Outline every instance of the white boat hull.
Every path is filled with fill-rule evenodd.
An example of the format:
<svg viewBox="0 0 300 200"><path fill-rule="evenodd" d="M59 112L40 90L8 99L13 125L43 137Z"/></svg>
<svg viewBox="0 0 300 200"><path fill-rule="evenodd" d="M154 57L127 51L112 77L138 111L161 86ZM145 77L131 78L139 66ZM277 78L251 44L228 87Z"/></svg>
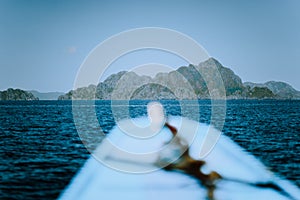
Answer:
<svg viewBox="0 0 300 200"><path fill-rule="evenodd" d="M179 200L185 199L192 200L201 200L207 199L207 189L191 176L176 171L156 170L151 170L151 164L147 163L143 166L149 165L150 172L137 174L124 172L110 168L106 165L130 167L134 167L139 165L139 161L135 162L127 162L119 158L117 154L113 151L108 151L109 156L116 159L107 160L105 165L92 157L88 160L66 189L58 199L65 200L72 200L76 199L81 200L105 199L117 200L121 199L140 200L150 200L154 199L159 200L168 200L166 199ZM227 137L222 135L213 149L204 159L206 162L203 172L217 171L224 179L217 182L213 197L217 200L241 200L254 199L258 200L262 199L283 200L300 199L300 191L295 185L288 181L277 177L267 170L265 166L253 156L248 153ZM128 151L149 151L151 144L156 148L170 138L170 134L167 129L163 130L158 136L150 139L149 141L145 140L143 144L137 144L138 140L126 135L117 127L112 130L107 139L122 148L129 148ZM190 123L189 127L198 126L196 137L190 148L190 153L193 158L199 159L200 149L206 134L218 133L215 129L206 125L177 117L170 118L170 124L177 126L183 122ZM279 187L281 191L268 187L256 186L257 183L264 184L271 183ZM147 124L147 118L139 118L135 123L143 125ZM96 155L104 151L105 142L98 147ZM188 128L184 132L189 132Z"/></svg>

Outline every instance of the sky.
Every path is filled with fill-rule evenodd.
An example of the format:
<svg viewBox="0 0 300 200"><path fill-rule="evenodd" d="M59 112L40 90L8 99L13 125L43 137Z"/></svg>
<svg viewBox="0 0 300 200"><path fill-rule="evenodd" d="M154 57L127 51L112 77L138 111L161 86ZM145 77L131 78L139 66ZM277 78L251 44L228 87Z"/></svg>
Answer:
<svg viewBox="0 0 300 200"><path fill-rule="evenodd" d="M272 80L286 82L292 85L295 89L300 90L300 11L300 1L294 0L254 0L250 1L242 0L185 0L179 1L155 0L149 1L127 0L102 0L98 1L72 0L0 0L0 91L9 88L19 88L27 90L37 90L43 92L55 91L66 92L73 88L74 81L82 63L89 54L97 45L113 35L130 29L146 27L158 27L172 29L185 34L197 41L209 54L225 66L231 68L244 81L249 81L261 83ZM130 70L136 65L141 65L145 63L159 63L177 68L188 63L185 61L167 53L146 51L133 53L118 60L110 66L105 75L123 70Z"/></svg>

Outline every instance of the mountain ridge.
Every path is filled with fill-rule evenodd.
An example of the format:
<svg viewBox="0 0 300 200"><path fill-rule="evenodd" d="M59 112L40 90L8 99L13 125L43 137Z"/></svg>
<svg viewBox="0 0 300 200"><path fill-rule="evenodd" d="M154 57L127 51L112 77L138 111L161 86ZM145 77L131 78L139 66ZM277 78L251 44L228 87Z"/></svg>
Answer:
<svg viewBox="0 0 300 200"><path fill-rule="evenodd" d="M21 100L27 101L34 100L40 100L36 97L30 92L19 89L8 88L7 90L1 91L0 92L0 100L12 101Z"/></svg>
<svg viewBox="0 0 300 200"><path fill-rule="evenodd" d="M26 91L31 93L36 97L40 99L38 100L57 100L59 96L66 94L63 92L40 92L36 90L28 90Z"/></svg>
<svg viewBox="0 0 300 200"><path fill-rule="evenodd" d="M152 77L139 75L133 72L122 71L112 75L97 85L92 85L74 90L70 91L64 95L59 96L58 100L85 99L103 99L105 100L116 99L120 100L129 99L209 99L212 92L216 93L221 92L219 95L222 99L226 94L226 99L300 99L300 92L296 90L288 84L283 82L270 81L263 84L259 84L248 82L243 83L241 78L237 75L229 68L223 66L220 62L213 58L209 58L209 59L197 65L182 66L175 70L169 72L159 73ZM225 90L225 94L221 94L223 90L217 91L211 91L207 88L218 88L218 84L221 85L214 77L221 76Z"/></svg>
<svg viewBox="0 0 300 200"><path fill-rule="evenodd" d="M287 83L280 81L268 81L264 83L262 83L244 82L244 85L251 87L249 88L260 87L266 87L270 89L278 98L285 99L300 99L300 91L298 91L292 87L292 86Z"/></svg>

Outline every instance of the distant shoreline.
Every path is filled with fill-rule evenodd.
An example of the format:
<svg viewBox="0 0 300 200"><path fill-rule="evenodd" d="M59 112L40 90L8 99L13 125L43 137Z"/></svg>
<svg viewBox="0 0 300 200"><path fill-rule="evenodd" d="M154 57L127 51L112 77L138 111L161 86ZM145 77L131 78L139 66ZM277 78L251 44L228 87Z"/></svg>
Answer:
<svg viewBox="0 0 300 200"><path fill-rule="evenodd" d="M214 58L210 58L198 65L183 66L173 71L162 73L158 73L155 77L143 76L139 75L134 72L122 71L111 75L106 79L96 85L92 84L88 86L75 89L66 93L58 92L54 92L42 93L35 90L26 91L18 89L14 89L10 88L4 91L0 92L0 100L75 100L112 100L116 99L120 100L135 99L146 100L150 99L154 100L167 99L214 99L218 98L222 99L231 100L254 99L252 100L276 99L281 100L300 99L300 92L295 89L290 85L284 82L274 81L269 81L264 83L242 82L242 79L229 68L225 67ZM216 81L214 77L221 77L221 81Z"/></svg>
<svg viewBox="0 0 300 200"><path fill-rule="evenodd" d="M123 99L116 99L112 100L102 99L76 99L72 100L36 100L39 101L203 101L210 101L213 99L129 99L131 100ZM246 99L233 99L227 98L229 99L214 99L212 100L219 101L239 101L243 100L250 101L299 101L300 99L278 99L272 98L274 99L269 98L263 99L256 99L252 98Z"/></svg>

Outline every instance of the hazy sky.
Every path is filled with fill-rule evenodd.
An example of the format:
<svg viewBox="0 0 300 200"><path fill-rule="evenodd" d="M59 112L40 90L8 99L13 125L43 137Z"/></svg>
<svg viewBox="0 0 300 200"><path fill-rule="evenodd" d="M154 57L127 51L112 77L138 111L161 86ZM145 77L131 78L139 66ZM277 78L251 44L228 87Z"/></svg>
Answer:
<svg viewBox="0 0 300 200"><path fill-rule="evenodd" d="M162 27L176 30L188 35L194 39L206 49L209 55L217 59L225 66L229 67L245 81L264 82L271 80L285 81L300 91L300 1L296 0L236 0L216 1L210 0L152 1L115 1L109 0L105 1L47 0L0 0L0 91L9 87L27 89L36 89L40 91L61 91L65 92L71 89L78 70L81 64L90 51L97 45L109 37L122 31L134 28L147 27ZM129 56L117 65L111 66L111 72L133 67L128 65L156 62L172 65L176 67L186 63L169 55L158 55L158 52L149 52L143 56L135 55Z"/></svg>

